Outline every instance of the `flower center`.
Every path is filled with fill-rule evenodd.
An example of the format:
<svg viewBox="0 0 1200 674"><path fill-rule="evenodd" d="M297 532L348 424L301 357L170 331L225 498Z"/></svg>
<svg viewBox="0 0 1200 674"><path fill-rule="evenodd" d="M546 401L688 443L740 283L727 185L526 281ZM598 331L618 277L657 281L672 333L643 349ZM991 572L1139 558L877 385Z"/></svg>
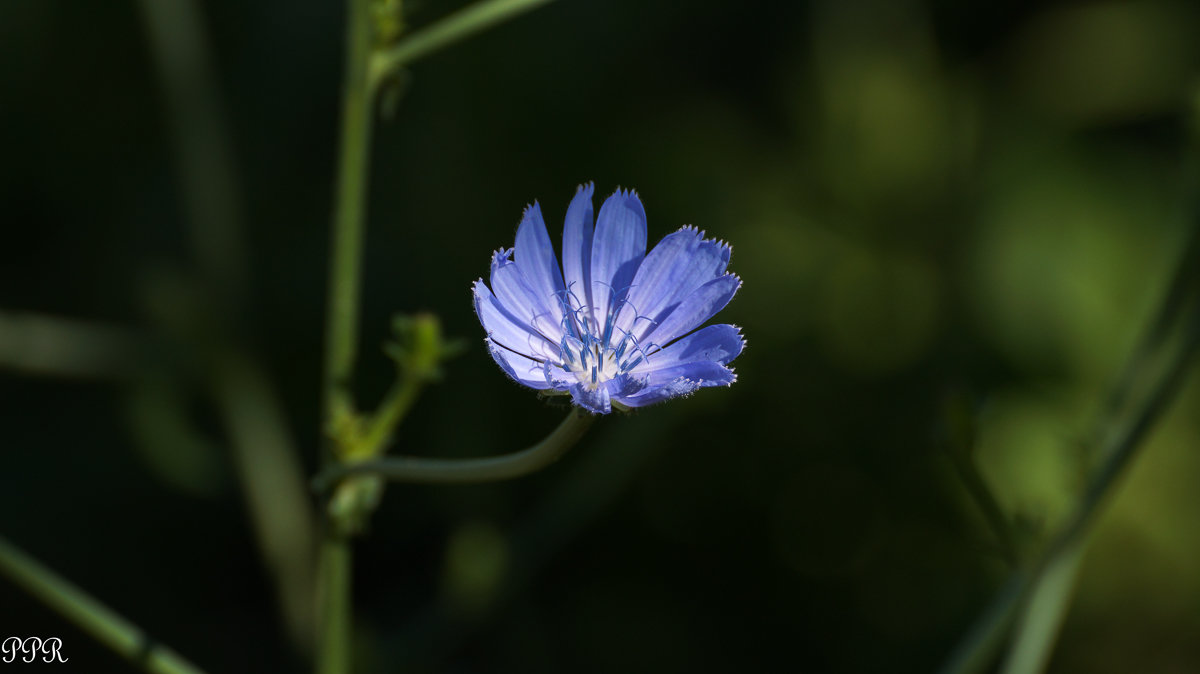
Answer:
<svg viewBox="0 0 1200 674"><path fill-rule="evenodd" d="M594 390L604 383L628 372L643 361L645 354L632 335L614 327L614 317L610 312L605 330L599 331L594 323L588 317L578 316L572 321L570 316L564 321L567 329L561 343L562 368L574 374L580 383L590 390Z"/></svg>

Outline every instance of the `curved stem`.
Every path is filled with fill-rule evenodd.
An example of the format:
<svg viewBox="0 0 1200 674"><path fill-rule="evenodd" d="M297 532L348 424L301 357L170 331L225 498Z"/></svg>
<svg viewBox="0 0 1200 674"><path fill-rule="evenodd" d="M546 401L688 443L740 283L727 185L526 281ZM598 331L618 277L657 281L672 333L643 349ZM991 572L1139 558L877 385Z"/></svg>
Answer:
<svg viewBox="0 0 1200 674"><path fill-rule="evenodd" d="M146 632L122 617L74 584L58 575L0 537L0 572L104 645L147 671L162 674L203 674L201 670L171 649L154 641Z"/></svg>
<svg viewBox="0 0 1200 674"><path fill-rule="evenodd" d="M384 80L399 68L421 57L518 15L547 3L552 0L484 0L470 5L429 26L414 33L387 50L376 54L371 60L369 83L374 92Z"/></svg>
<svg viewBox="0 0 1200 674"><path fill-rule="evenodd" d="M598 417L576 407L559 426L540 442L524 450L499 456L473 459L441 459L417 457L394 457L332 468L316 478L313 484L315 490L326 491L344 477L356 474L373 474L388 480L402 482L455 484L498 481L522 476L546 467L560 458L582 437Z"/></svg>

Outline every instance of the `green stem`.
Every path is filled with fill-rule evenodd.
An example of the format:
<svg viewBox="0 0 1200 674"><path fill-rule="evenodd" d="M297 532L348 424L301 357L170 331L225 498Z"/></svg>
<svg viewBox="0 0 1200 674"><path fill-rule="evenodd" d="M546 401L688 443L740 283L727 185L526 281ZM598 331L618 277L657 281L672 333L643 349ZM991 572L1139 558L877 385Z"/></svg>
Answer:
<svg viewBox="0 0 1200 674"><path fill-rule="evenodd" d="M1086 547L1085 541L1081 540L1047 561L1029 592L1024 609L1016 625L1016 634L1006 660L1000 671L1004 674L1019 674L1044 671L1049 659L1056 636L1069 606L1077 574L1082 564Z"/></svg>
<svg viewBox="0 0 1200 674"><path fill-rule="evenodd" d="M341 143L335 211L332 232L332 258L329 272L328 305L324 386L325 414L323 429L328 431L338 416L352 412L353 404L348 385L356 353L365 208L369 163L369 144L372 121L372 98L367 79L367 69L372 47L370 0L349 0L346 29L347 51L344 80ZM326 522L320 553L317 596L320 625L316 666L320 674L344 674L350 671L352 553L349 540L341 534L338 522ZM327 466L337 462L336 449L326 442L321 463Z"/></svg>
<svg viewBox="0 0 1200 674"><path fill-rule="evenodd" d="M426 382L423 378L411 374L402 377L390 390L369 422L361 441L347 453L350 460L371 457L380 454L383 446L391 436L394 430L404 418L418 397Z"/></svg>
<svg viewBox="0 0 1200 674"><path fill-rule="evenodd" d="M325 373L324 383L326 423L336 414L351 410L352 402L348 385L356 353L366 195L368 179L372 99L366 76L371 50L370 0L348 0L347 51L344 88L340 152L331 245L332 258L329 270Z"/></svg>
<svg viewBox="0 0 1200 674"><path fill-rule="evenodd" d="M104 645L149 672L168 674L203 674L200 669L169 648L156 642L143 630L130 622L69 581L58 575L0 537L0 572Z"/></svg>
<svg viewBox="0 0 1200 674"><path fill-rule="evenodd" d="M321 492L329 489L341 479L353 474L373 474L392 481L423 483L473 483L505 480L529 474L553 463L569 450L589 429L597 417L581 409L574 409L560 425L540 442L519 452L493 457L470 459L439 459L401 456L360 463L337 466L324 472L313 481L314 489Z"/></svg>
<svg viewBox="0 0 1200 674"><path fill-rule="evenodd" d="M1039 561L1023 601L1023 609L1014 642L1002 672L1012 674L1043 670L1050 656L1055 637L1068 607L1076 573L1081 565L1089 534L1100 512L1100 508L1134 458L1144 439L1159 416L1164 413L1189 370L1188 366L1200 342L1200 317L1194 317L1183 339L1139 415L1124 432L1117 436L1105 453L1105 460L1086 492L1081 504Z"/></svg>
<svg viewBox="0 0 1200 674"><path fill-rule="evenodd" d="M352 575L352 548L348 539L334 531L329 531L322 541L319 554L318 573L322 580L318 602L321 607L319 628L323 646L318 655L317 672L324 674L342 673L350 671L350 649L352 637L352 604L351 597Z"/></svg>
<svg viewBox="0 0 1200 674"><path fill-rule="evenodd" d="M425 28L413 33L389 49L378 53L371 59L369 80L372 92L376 90L385 79L399 68L419 58L516 16L545 4L552 0L485 0L470 5Z"/></svg>
<svg viewBox="0 0 1200 674"><path fill-rule="evenodd" d="M1200 265L1194 264L1200 254L1200 202L1192 206L1193 221L1179 266L1159 311L1131 356L1106 407L1106 417L1123 418L1123 407L1138 391L1148 390L1142 412L1123 430L1112 433L1111 438L1097 435L1096 442L1107 449L1101 455L1102 465L1076 513L1047 551L1028 587L1010 650L1001 671L1005 674L1043 671L1050 659L1056 637L1067 612L1078 572L1081 567L1090 531L1105 497L1130 463L1156 418L1169 404L1188 370L1191 359L1200 345L1200 312L1193 310L1200 295Z"/></svg>
<svg viewBox="0 0 1200 674"><path fill-rule="evenodd" d="M1195 310L1200 288L1200 266L1196 254L1200 247L1200 208L1193 213L1192 236L1178 267L1159 314L1132 354L1119 380L1119 389L1110 400L1130 400L1134 391L1147 391L1128 423L1102 416L1093 437L1098 444L1101 464L1092 475L1080 503L1028 570L1017 571L942 669L943 674L955 674L984 671L1018 613L1025 606L1005 672L1035 671L1023 667L1044 665L1069 599L1069 594L1089 533L1102 505L1134 458L1149 430L1172 401L1200 344L1200 313ZM1169 337L1177 332L1181 334L1173 341ZM1111 403L1105 411L1116 412Z"/></svg>
<svg viewBox="0 0 1200 674"><path fill-rule="evenodd" d="M1051 610L1060 613L1066 606L1064 596L1054 597L1068 591L1090 528L1098 516L1102 504L1136 454L1145 436L1174 397L1200 340L1200 324L1193 323L1185 341L1167 367L1165 374L1128 428L1101 451L1106 459L1090 481L1082 501L1065 524L1028 571L1018 571L942 669L943 674L959 674L984 671L994 651L1002 642L1002 636L1012 623L1019 608L1044 592L1049 594L1033 607L1047 614L1034 619L1024 618L1016 642L1019 662L1010 659L1005 672L1035 671L1014 667L1025 662L1044 662L1051 642L1033 633L1037 630L1057 629L1058 620L1047 620Z"/></svg>

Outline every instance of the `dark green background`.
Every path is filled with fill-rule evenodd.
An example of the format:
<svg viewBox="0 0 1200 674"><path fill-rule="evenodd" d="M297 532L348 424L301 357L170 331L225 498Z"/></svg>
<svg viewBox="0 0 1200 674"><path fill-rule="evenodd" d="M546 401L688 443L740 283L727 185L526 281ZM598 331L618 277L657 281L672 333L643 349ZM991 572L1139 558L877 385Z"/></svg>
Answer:
<svg viewBox="0 0 1200 674"><path fill-rule="evenodd" d="M1182 159L1197 89L1198 13L1186 3L1126 3L766 2L557 2L415 64L395 116L375 127L365 266L358 399L372 405L389 385L393 369L380 350L393 312L431 311L471 346L422 399L396 438L403 453L474 457L520 448L543 436L564 413L507 380L486 354L468 291L496 248L510 245L524 204L539 199L555 240L576 184L594 179L598 195L631 186L644 198L651 242L687 223L734 244L731 266L745 285L719 319L742 326L750 346L736 362L739 383L630 415L607 418L561 464L518 482L466 487L392 486L356 553L361 671L701 671L926 672L938 665L1007 573L992 536L951 468L946 452L972 417L976 458L1025 542L1043 537L1079 490L1083 430L1177 259ZM191 343L176 337L156 388L0 370L0 532L212 672L301 671L307 667L286 643L211 399L166 364L187 360ZM0 6L0 311L83 318L172 335L148 307L163 302L190 316L171 283L194 268L165 101L136 3L42 2ZM276 384L307 470L316 466L324 298L342 56L342 9L337 2L206 3L202 10L235 152L252 276L244 310L227 316ZM1200 543L1195 534L1200 428L1194 376L1101 524L1051 669L1069 672L1174 672L1200 670ZM0 583L0 635L60 636L77 671L120 671L124 665L5 581ZM410 25L422 27L453 8L428 0L410 5ZM146 398L178 401L183 430L161 420Z"/></svg>

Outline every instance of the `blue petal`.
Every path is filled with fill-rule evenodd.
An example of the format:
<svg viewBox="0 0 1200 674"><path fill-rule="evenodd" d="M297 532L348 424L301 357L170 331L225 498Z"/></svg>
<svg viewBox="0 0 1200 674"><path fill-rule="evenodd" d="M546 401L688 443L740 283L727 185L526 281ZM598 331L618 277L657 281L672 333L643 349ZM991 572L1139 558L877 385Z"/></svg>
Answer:
<svg viewBox="0 0 1200 674"><path fill-rule="evenodd" d="M630 407L642 407L676 397L687 395L703 387L728 386L736 381L736 376L733 371L716 362L710 361L700 361L657 370L649 372L645 390L633 396L616 398L617 402Z"/></svg>
<svg viewBox="0 0 1200 674"><path fill-rule="evenodd" d="M505 309L480 278L474 285L474 301L477 314L488 335L501 346L532 359L545 360L558 354L559 347L547 340Z"/></svg>
<svg viewBox="0 0 1200 674"><path fill-rule="evenodd" d="M592 206L593 184L590 183L579 187L567 210L564 227L562 243L562 266L567 294L575 296L569 306L573 309L591 305L590 287L594 215Z"/></svg>
<svg viewBox="0 0 1200 674"><path fill-rule="evenodd" d="M620 400L640 393L647 388L649 381L649 375L644 373L625 373L612 380L612 390L611 397L616 400Z"/></svg>
<svg viewBox="0 0 1200 674"><path fill-rule="evenodd" d="M701 361L708 361L726 365L737 357L744 347L745 342L736 326L725 324L719 324L706 327L676 341L661 351L650 353L643 362L633 369L634 372L648 372L676 367L680 365Z"/></svg>
<svg viewBox="0 0 1200 674"><path fill-rule="evenodd" d="M512 263L511 259L513 252L513 248L494 250L490 267L492 275L501 266Z"/></svg>
<svg viewBox="0 0 1200 674"><path fill-rule="evenodd" d="M570 388L570 390L574 403L592 412L600 414L608 414L611 410L610 394L606 386L599 386L593 390L589 390L581 383L577 383Z"/></svg>
<svg viewBox="0 0 1200 674"><path fill-rule="evenodd" d="M665 347L674 340L698 327L727 305L741 285L741 281L735 274L726 274L699 287L678 302L674 310L667 314L646 336L642 346L649 348L650 343Z"/></svg>
<svg viewBox="0 0 1200 674"><path fill-rule="evenodd" d="M546 362L543 367L543 374L547 387L562 391L566 391L572 386L578 384L579 380L576 376L560 367L550 362Z"/></svg>
<svg viewBox="0 0 1200 674"><path fill-rule="evenodd" d="M684 227L662 239L648 254L638 269L618 324L639 339L648 333L677 306L680 300L701 286L719 277L725 272L730 256L730 247L723 242L703 238L703 233L692 227Z"/></svg>
<svg viewBox="0 0 1200 674"><path fill-rule="evenodd" d="M608 315L625 295L645 254L646 244L646 218L643 206L635 193L618 190L604 202L598 215L593 243L591 265L591 287L592 307L597 333L603 334L607 325Z"/></svg>
<svg viewBox="0 0 1200 674"><path fill-rule="evenodd" d="M535 202L532 206L526 209L521 223L518 228L514 250L514 258L528 285L538 299L539 303L553 318L556 324L560 324L563 314L560 304L563 288L563 280L554 251L543 220L539 205Z"/></svg>
<svg viewBox="0 0 1200 674"><path fill-rule="evenodd" d="M496 297L507 312L520 320L552 343L557 343L562 339L561 323L552 316L549 311L532 290L516 264L509 262L503 262L494 268L491 277L491 285Z"/></svg>
<svg viewBox="0 0 1200 674"><path fill-rule="evenodd" d="M490 353L499 366L513 379L519 383L534 389L543 390L550 387L543 374L543 364L516 353L501 346L490 338L486 340Z"/></svg>

